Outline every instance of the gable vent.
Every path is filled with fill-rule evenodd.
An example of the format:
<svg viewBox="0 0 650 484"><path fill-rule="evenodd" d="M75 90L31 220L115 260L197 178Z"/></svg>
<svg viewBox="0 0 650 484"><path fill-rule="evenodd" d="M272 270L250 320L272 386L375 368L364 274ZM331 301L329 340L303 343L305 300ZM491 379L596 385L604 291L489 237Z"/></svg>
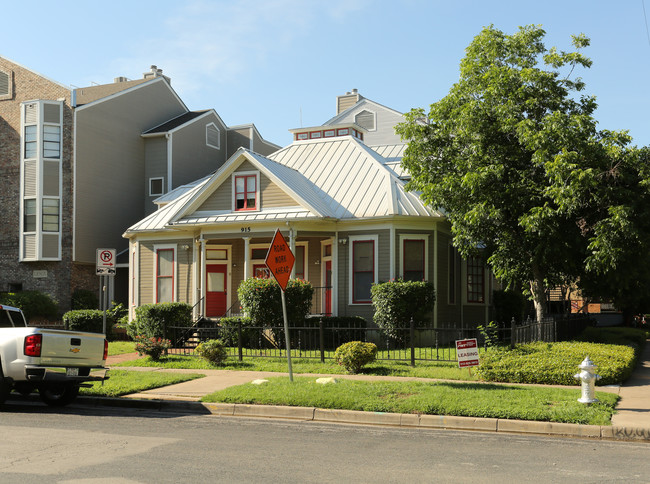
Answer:
<svg viewBox="0 0 650 484"><path fill-rule="evenodd" d="M0 96L8 96L10 93L10 77L8 73L1 71L0 72Z"/></svg>
<svg viewBox="0 0 650 484"><path fill-rule="evenodd" d="M362 127L369 131L375 130L375 113L365 110L364 110L360 112L355 116L355 122L357 125Z"/></svg>

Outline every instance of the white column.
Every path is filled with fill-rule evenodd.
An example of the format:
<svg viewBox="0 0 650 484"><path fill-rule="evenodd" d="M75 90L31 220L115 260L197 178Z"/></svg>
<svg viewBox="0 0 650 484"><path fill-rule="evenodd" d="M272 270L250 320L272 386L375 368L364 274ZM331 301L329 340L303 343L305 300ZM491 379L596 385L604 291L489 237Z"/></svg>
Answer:
<svg viewBox="0 0 650 484"><path fill-rule="evenodd" d="M250 237L243 237L245 245L244 253L244 279L248 279L251 275L251 271L250 250Z"/></svg>
<svg viewBox="0 0 650 484"><path fill-rule="evenodd" d="M205 299L207 295L205 286L204 282L206 279L206 269L205 258L206 252L205 241L202 235L199 240L200 248L200 255L199 259L200 269L200 280L197 287L201 288L200 289L200 298L202 302L201 305L200 311L202 315L205 315L205 311L206 303Z"/></svg>

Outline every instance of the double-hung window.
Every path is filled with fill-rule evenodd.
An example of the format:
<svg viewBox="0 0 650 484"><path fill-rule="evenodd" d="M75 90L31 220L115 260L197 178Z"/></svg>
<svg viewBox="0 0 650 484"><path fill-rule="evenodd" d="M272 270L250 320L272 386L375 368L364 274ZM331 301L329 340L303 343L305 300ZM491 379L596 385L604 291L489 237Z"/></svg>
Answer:
<svg viewBox="0 0 650 484"><path fill-rule="evenodd" d="M156 303L169 302L174 302L175 270L175 249L170 247L160 248L155 248L156 266L155 276L156 282Z"/></svg>
<svg viewBox="0 0 650 484"><path fill-rule="evenodd" d="M235 211L256 210L258 209L258 176L255 174L246 174L244 175L235 175L234 179L235 191Z"/></svg>
<svg viewBox="0 0 650 484"><path fill-rule="evenodd" d="M350 268L351 274L351 302L354 304L364 304L371 303L371 288L372 284L377 282L377 274L378 270L376 253L377 249L377 236L350 236L350 243L351 259L352 263Z"/></svg>

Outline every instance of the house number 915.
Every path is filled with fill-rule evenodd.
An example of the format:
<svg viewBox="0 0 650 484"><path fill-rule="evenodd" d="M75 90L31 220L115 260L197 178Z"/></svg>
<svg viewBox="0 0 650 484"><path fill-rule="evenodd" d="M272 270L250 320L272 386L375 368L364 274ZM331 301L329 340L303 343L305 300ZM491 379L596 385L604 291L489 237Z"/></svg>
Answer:
<svg viewBox="0 0 650 484"><path fill-rule="evenodd" d="M241 227L241 232L249 232L251 231L251 227Z"/></svg>

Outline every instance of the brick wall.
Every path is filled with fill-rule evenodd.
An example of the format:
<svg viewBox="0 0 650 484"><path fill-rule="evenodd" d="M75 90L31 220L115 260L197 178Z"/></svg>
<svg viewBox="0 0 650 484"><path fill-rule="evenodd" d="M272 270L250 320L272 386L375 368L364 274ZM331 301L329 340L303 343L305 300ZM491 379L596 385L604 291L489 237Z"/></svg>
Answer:
<svg viewBox="0 0 650 484"><path fill-rule="evenodd" d="M72 267L72 215L73 211L72 186L72 149L73 117L70 103L71 91L63 86L51 81L36 73L0 57L0 70L11 73L13 78L13 96L9 99L0 99L0 291L6 291L14 284L22 285L23 290L37 290L48 293L59 301L61 311L67 311L70 306ZM20 166L20 108L22 102L32 100L57 100L64 99L62 139L62 203L61 207L62 221L62 260L54 262L19 262ZM87 288L95 289L96 285Z"/></svg>

